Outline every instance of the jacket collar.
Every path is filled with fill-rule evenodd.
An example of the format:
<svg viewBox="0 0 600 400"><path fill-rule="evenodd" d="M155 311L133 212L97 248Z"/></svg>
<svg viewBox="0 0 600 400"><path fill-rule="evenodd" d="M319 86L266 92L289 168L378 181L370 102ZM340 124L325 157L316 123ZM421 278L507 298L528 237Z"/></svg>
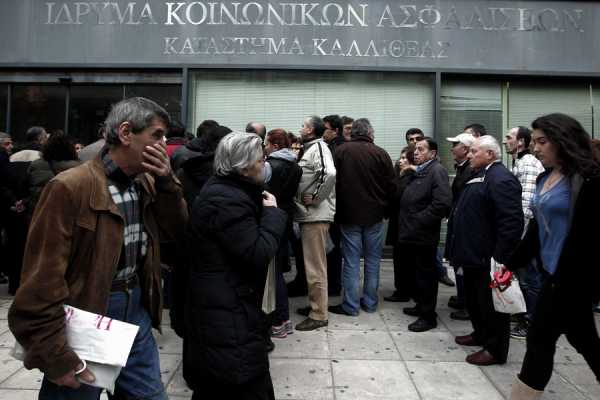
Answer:
<svg viewBox="0 0 600 400"><path fill-rule="evenodd" d="M373 143L373 139L370 138L370 137L363 135L352 136L352 141L350 142L364 142Z"/></svg>
<svg viewBox="0 0 600 400"><path fill-rule="evenodd" d="M92 209L98 211L109 211L114 214L122 216L113 200L108 189L108 179L105 170L104 164L99 153L94 159L87 163L89 169L93 178L89 204ZM151 195L150 184L147 174L141 174L134 179L139 182L139 187L143 190L142 201L143 206L153 200Z"/></svg>
<svg viewBox="0 0 600 400"><path fill-rule="evenodd" d="M415 172L419 175L424 175L434 164L438 163L438 160L436 159L432 159L419 166L417 166L417 171Z"/></svg>

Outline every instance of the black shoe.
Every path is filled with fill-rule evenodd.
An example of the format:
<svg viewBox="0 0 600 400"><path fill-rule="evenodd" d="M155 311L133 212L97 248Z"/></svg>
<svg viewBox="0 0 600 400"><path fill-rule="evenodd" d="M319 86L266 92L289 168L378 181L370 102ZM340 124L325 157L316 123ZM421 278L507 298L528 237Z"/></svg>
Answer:
<svg viewBox="0 0 600 400"><path fill-rule="evenodd" d="M349 316L357 316L348 312L343 308L342 304L338 304L338 305L328 307L328 311L335 314Z"/></svg>
<svg viewBox="0 0 600 400"><path fill-rule="evenodd" d="M459 310L461 310L465 308L464 302L460 301L459 301L457 296L451 296L448 302L448 307L453 308Z"/></svg>
<svg viewBox="0 0 600 400"><path fill-rule="evenodd" d="M408 329L413 332L424 332L433 329L437 327L437 322L435 321L429 321L425 319L421 318L414 322L408 325Z"/></svg>
<svg viewBox="0 0 600 400"><path fill-rule="evenodd" d="M306 286L301 286L303 285L297 284L294 280L287 285L288 297L298 297L305 296L308 294L308 290Z"/></svg>
<svg viewBox="0 0 600 400"><path fill-rule="evenodd" d="M450 313L450 318L454 320L466 321L470 320L470 316L467 310L463 309L464 310L458 310Z"/></svg>
<svg viewBox="0 0 600 400"><path fill-rule="evenodd" d="M415 317L419 317L421 314L419 309L415 306L416 307L409 307L403 308L403 313L407 315Z"/></svg>
<svg viewBox="0 0 600 400"><path fill-rule="evenodd" d="M397 293L399 292L394 292L392 295L385 297L384 298L385 301L392 302L406 302L410 301L410 297L408 296L403 296L399 294Z"/></svg>
<svg viewBox="0 0 600 400"><path fill-rule="evenodd" d="M299 315L306 316L306 317L310 314L311 310L312 310L310 306L305 306L307 307L298 308L296 311Z"/></svg>
<svg viewBox="0 0 600 400"><path fill-rule="evenodd" d="M438 280L441 283L445 285L450 287L454 287L455 285L455 283L449 278L447 274L443 274L445 275L439 277Z"/></svg>
<svg viewBox="0 0 600 400"><path fill-rule="evenodd" d="M296 325L295 329L298 331L309 331L317 329L322 327L326 327L328 325L328 321L327 320L323 321L315 320L308 318Z"/></svg>

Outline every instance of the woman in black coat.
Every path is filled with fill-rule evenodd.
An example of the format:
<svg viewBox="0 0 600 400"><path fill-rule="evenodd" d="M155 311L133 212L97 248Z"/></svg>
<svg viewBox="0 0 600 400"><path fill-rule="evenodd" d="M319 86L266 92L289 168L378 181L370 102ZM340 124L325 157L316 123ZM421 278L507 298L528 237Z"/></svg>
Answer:
<svg viewBox="0 0 600 400"><path fill-rule="evenodd" d="M384 297L384 300L392 302L407 302L415 294L413 293L415 286L414 279L409 280L407 276L403 276L401 255L398 250L397 235L398 237L398 217L400 200L404 191L409 183L412 179L416 169L414 158L414 146L410 145L402 149L400 157L395 166L396 177L394 181L395 189L394 199L391 203L386 240L386 245L393 245L393 254L394 282L395 290L390 296Z"/></svg>
<svg viewBox="0 0 600 400"><path fill-rule="evenodd" d="M550 114L537 119L532 123L534 151L547 170L538 177L536 192L532 201L534 219L529 223L527 233L505 267L513 272L526 265L536 255L542 262L540 267L544 280L527 338L527 349L521 370L512 390L511 400L539 399L552 374L554 354L557 340L563 333L574 347L585 359L600 383L600 340L595 324L592 305L600 297L600 266L598 261L596 232L600 223L600 166L593 156L589 135L576 120L563 114Z"/></svg>
<svg viewBox="0 0 600 400"><path fill-rule="evenodd" d="M284 129L275 129L268 132L265 139L266 169L266 189L275 196L278 202L278 207L288 214L288 221L285 233L281 241L276 260L276 309L270 317L271 328L270 335L275 338L285 338L289 334L293 333L292 323L289 317L289 308L287 287L283 275L284 271L289 271L289 252L290 240L294 234L292 225L295 208L294 200L302 174L302 169L298 166L296 154L291 149L291 142Z"/></svg>
<svg viewBox="0 0 600 400"><path fill-rule="evenodd" d="M183 367L184 378L194 392L192 399L211 398L234 399L274 399L265 338L265 316L260 309L269 261L275 256L286 227L287 217L284 211L278 209L275 196L263 191L264 165L262 144L259 135L243 133L231 133L220 142L215 155L215 177L209 179L194 203L186 235L189 275L185 320Z"/></svg>

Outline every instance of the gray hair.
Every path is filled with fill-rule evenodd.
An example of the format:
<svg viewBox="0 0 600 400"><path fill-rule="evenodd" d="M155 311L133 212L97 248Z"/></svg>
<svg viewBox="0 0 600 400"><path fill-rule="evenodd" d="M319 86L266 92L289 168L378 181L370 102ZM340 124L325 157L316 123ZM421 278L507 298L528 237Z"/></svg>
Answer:
<svg viewBox="0 0 600 400"><path fill-rule="evenodd" d="M373 133L373 129L369 119L365 118L360 118L355 120L352 124L351 132L351 136L368 136Z"/></svg>
<svg viewBox="0 0 600 400"><path fill-rule="evenodd" d="M501 148L497 140L493 136L489 135L479 137L476 141L476 143L481 149L491 151L494 155L496 160L501 159Z"/></svg>
<svg viewBox="0 0 600 400"><path fill-rule="evenodd" d="M3 144L9 140L11 140L11 136L7 133L3 132L0 132L0 145Z"/></svg>
<svg viewBox="0 0 600 400"><path fill-rule="evenodd" d="M223 138L220 142L216 150L214 164L215 173L219 176L227 176L234 173L241 174L242 170L250 167L259 160L263 158L263 150L261 137L253 133L232 132Z"/></svg>
<svg viewBox="0 0 600 400"><path fill-rule="evenodd" d="M142 97L135 97L123 100L113 105L110 112L105 121L105 134L106 142L112 145L120 145L120 140L118 134L118 130L120 125L125 122L130 122L132 129L133 134L139 133L152 124L152 121L157 118L163 121L166 125L170 125L170 118L168 113L163 108L153 101Z"/></svg>

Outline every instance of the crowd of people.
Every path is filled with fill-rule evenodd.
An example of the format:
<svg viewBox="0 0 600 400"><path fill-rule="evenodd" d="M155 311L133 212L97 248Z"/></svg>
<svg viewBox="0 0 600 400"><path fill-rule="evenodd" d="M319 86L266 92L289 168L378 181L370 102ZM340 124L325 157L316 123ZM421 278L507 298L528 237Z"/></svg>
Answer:
<svg viewBox="0 0 600 400"><path fill-rule="evenodd" d="M254 120L240 133L211 120L202 121L193 138L159 106L146 98L131 98L114 105L104 125L101 139L77 152L76 145L66 134L33 127L26 133L28 143L16 153L10 136L0 132L0 154L3 236L12 261L5 269L14 301L9 312L9 328L26 351L25 366L45 373L39 399L99 399L100 389L80 383L93 382L94 376L67 344L62 306L66 304L141 326L127 362L117 381L115 398L166 399L160 376L158 352L150 330L160 327L162 305L169 307L172 327L183 340L183 375L196 400L210 392L226 399L275 399L267 359L277 340L294 333L327 327L330 312L349 318L378 311L381 258L384 242L393 247L394 291L383 297L384 301L416 303L402 311L415 319L407 329L422 333L437 327L438 283L453 285L442 258L454 269L457 294L450 299L454 319L471 321L473 333L455 338L456 344L482 348L466 357L468 363L481 366L506 363L511 337L527 340L527 353L510 398L514 400L539 399L550 378L556 341L564 333L600 380L600 343L592 311L598 311L600 269L593 258L594 230L600 219L595 206L600 199L600 150L577 121L563 114L549 114L507 132L503 143L512 160L511 169L502 164L502 145L479 124L472 124L448 140L455 163L453 180L439 158L439 143L416 127L405 132L406 145L395 162L374 140L376 133L369 119L334 115L305 117L298 136L282 128L269 129ZM495 310L490 288L493 272L506 276L515 273L526 300L527 313L512 316ZM306 318L293 327L288 298L306 296L307 305L294 311ZM283 275L295 269L295 278L287 284ZM340 304L330 304L329 297L341 295ZM447 221L447 236L440 240L443 222ZM361 258L364 271L361 286Z"/></svg>

